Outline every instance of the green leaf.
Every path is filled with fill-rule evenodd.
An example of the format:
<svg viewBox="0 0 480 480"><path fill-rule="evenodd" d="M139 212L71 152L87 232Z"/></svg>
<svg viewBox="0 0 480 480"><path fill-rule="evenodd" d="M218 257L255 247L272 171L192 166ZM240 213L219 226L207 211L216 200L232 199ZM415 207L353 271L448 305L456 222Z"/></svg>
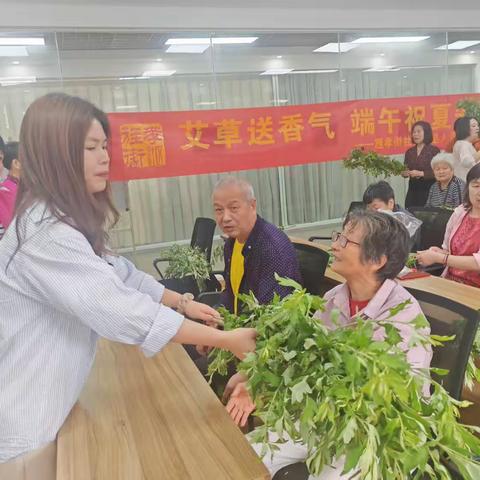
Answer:
<svg viewBox="0 0 480 480"><path fill-rule="evenodd" d="M282 353L283 357L286 361L289 361L293 359L297 354L297 352L295 351L292 351L288 352L284 352Z"/></svg>
<svg viewBox="0 0 480 480"><path fill-rule="evenodd" d="M350 442L353 438L357 429L357 423L355 417L353 417L349 419L349 420L343 431L342 437L345 444L349 444Z"/></svg>
<svg viewBox="0 0 480 480"><path fill-rule="evenodd" d="M309 350L312 347L316 345L316 342L311 338L307 338L305 341L303 347L304 345L305 350Z"/></svg>
<svg viewBox="0 0 480 480"><path fill-rule="evenodd" d="M302 290L303 287L297 282L291 279L283 277L281 277L276 273L273 275L275 276L275 280L279 283L279 285L286 287L290 287L294 289L295 290Z"/></svg>
<svg viewBox="0 0 480 480"><path fill-rule="evenodd" d="M304 395L312 393L312 391L310 387L307 382L307 379L304 377L303 379L292 387L291 386L292 397L292 401L293 403L297 402L298 403L302 402Z"/></svg>
<svg viewBox="0 0 480 480"><path fill-rule="evenodd" d="M431 334L430 337L432 339L439 342L446 342L451 341L455 339L456 335L447 336L443 336Z"/></svg>
<svg viewBox="0 0 480 480"><path fill-rule="evenodd" d="M342 474L346 474L356 467L357 467L359 460L361 456L365 451L365 447L361 445L353 447L347 450L344 468Z"/></svg>

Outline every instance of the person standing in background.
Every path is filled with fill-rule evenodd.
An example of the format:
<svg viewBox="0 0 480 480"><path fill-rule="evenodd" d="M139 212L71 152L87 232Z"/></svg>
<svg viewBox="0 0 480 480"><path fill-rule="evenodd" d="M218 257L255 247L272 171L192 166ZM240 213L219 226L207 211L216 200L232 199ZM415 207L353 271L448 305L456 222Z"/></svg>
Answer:
<svg viewBox="0 0 480 480"><path fill-rule="evenodd" d="M0 135L0 182L4 180L7 177L8 173L7 169L4 167L3 163L4 157L5 143L2 137Z"/></svg>
<svg viewBox="0 0 480 480"><path fill-rule="evenodd" d="M467 174L472 167L480 161L480 153L475 150L473 143L478 140L479 126L478 121L472 117L463 117L456 120L454 124L454 128L456 136L456 141L453 148L454 162L454 175L464 181L466 181Z"/></svg>
<svg viewBox="0 0 480 480"><path fill-rule="evenodd" d="M10 223L13 216L17 189L21 171L20 164L18 160L18 142L9 142L5 147L5 153L3 161L3 165L8 171L8 176L0 185L0 239L2 238L5 231Z"/></svg>
<svg viewBox="0 0 480 480"><path fill-rule="evenodd" d="M409 178L409 184L404 206L407 208L414 206L424 206L427 200L429 191L431 186L435 181L434 174L431 167L431 159L440 152L439 148L432 144L433 136L431 125L427 122L423 121L418 121L412 126L411 133L411 139L414 146L406 151L404 163L406 168L402 175L405 178Z"/></svg>

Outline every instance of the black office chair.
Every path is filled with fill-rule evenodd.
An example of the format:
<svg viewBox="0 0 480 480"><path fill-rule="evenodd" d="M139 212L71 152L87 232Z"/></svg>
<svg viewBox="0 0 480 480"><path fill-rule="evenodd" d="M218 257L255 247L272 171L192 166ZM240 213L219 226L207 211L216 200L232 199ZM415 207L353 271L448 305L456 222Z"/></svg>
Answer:
<svg viewBox="0 0 480 480"><path fill-rule="evenodd" d="M431 207L410 207L409 210L415 217L422 221L419 237L416 247L417 250L426 250L433 246L441 247L443 242L447 223L452 215L453 211L445 208Z"/></svg>
<svg viewBox="0 0 480 480"><path fill-rule="evenodd" d="M349 208L346 215L347 216L351 213L357 210L364 210L365 208L365 204L361 201L354 201L350 203ZM316 240L331 240L331 236L310 236L308 240L312 242Z"/></svg>
<svg viewBox="0 0 480 480"><path fill-rule="evenodd" d="M196 247L205 252L206 259L209 263L211 259L214 231L215 233L216 224L215 220L208 218L198 217L195 222L190 244L191 248ZM153 260L153 265L162 280L164 277L158 265L160 262L167 262L171 259L167 257L160 257Z"/></svg>
<svg viewBox="0 0 480 480"><path fill-rule="evenodd" d="M322 283L329 260L329 253L312 245L307 245L302 243L292 242L296 253L303 282L303 286L310 294L321 295L325 292Z"/></svg>
<svg viewBox="0 0 480 480"><path fill-rule="evenodd" d="M441 383L452 397L459 400L461 396L466 368L479 322L480 315L478 311L463 304L435 294L407 287L408 291L417 299L430 325L432 334L450 336L455 334L455 340L445 343L443 347L437 347L433 349L432 367L446 369L450 372L445 376L431 375L437 382Z"/></svg>
<svg viewBox="0 0 480 480"><path fill-rule="evenodd" d="M207 291L199 294L196 300L201 303L208 305L214 308L220 305L221 293L220 291Z"/></svg>
<svg viewBox="0 0 480 480"><path fill-rule="evenodd" d="M464 380L465 372L475 336L479 325L480 313L476 310L454 301L431 293L407 287L408 291L417 299L430 325L431 333L444 336L455 335L455 340L445 343L443 347L434 347L431 366L449 370L448 375L440 376L432 373L432 378L443 385L450 395L460 401ZM308 480L308 472L304 463L296 463L283 468L274 475L272 480L288 479L293 480ZM444 463L454 479L462 479L455 466L449 462Z"/></svg>

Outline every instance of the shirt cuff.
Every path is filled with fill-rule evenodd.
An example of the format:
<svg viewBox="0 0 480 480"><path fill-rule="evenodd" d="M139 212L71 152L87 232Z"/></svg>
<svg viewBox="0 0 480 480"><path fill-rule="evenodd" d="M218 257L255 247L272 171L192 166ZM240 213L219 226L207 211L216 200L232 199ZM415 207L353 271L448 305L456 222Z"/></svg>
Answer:
<svg viewBox="0 0 480 480"><path fill-rule="evenodd" d="M151 276L146 273L138 289L139 291L148 295L152 298L155 302L160 303L162 299L166 287L156 280Z"/></svg>
<svg viewBox="0 0 480 480"><path fill-rule="evenodd" d="M152 326L149 332L141 346L142 350L147 357L151 357L157 353L170 342L171 339L176 335L184 320L184 317L170 308L160 304L160 308Z"/></svg>

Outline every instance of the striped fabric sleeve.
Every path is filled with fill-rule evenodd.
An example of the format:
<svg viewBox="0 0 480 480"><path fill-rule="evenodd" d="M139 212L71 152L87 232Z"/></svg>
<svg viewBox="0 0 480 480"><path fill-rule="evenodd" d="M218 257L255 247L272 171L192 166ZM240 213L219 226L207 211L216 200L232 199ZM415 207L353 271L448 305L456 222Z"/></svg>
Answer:
<svg viewBox="0 0 480 480"><path fill-rule="evenodd" d="M114 269L117 274L124 283L127 286L135 289L150 296L155 302L160 302L163 296L165 287L150 275L137 269L133 263L124 257L118 256L108 255L105 259Z"/></svg>
<svg viewBox="0 0 480 480"><path fill-rule="evenodd" d="M63 237L53 236L42 242L42 246L26 242L19 257L27 286L37 297L39 301L47 303L58 310L73 316L103 337L123 343L140 345L146 355L150 356L156 353L174 337L184 320L183 316L154 300L152 296L125 284L116 272L105 260L95 255L89 244L83 235L71 229L71 234ZM137 287L143 287L136 279Z"/></svg>

